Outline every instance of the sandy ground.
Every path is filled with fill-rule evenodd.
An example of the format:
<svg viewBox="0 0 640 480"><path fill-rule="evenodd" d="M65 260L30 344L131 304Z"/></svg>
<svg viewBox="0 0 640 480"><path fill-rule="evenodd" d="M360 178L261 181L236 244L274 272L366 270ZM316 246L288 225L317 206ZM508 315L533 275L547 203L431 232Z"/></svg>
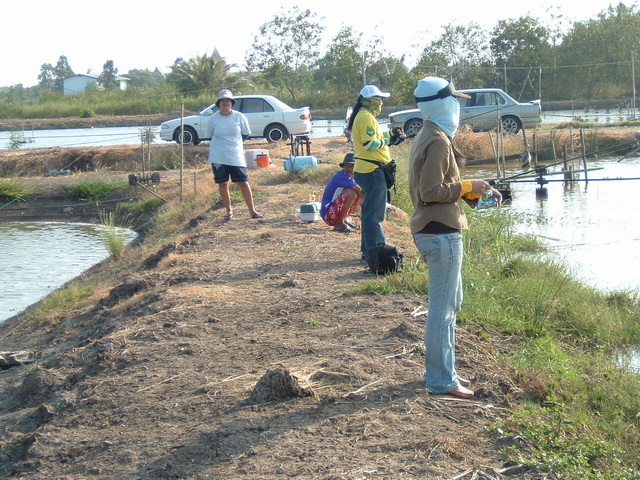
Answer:
<svg viewBox="0 0 640 480"><path fill-rule="evenodd" d="M110 283L96 291L86 306L54 317L57 326L32 324L20 316L0 325L0 350L33 350L39 354L37 363L0 370L0 477L19 479L469 479L539 479L556 477L505 462L498 449L515 443L526 449L521 439L491 434L484 428L506 418L527 387L516 383L514 373L499 360L515 341L469 323L458 327L458 371L471 380L477 396L471 400L429 395L422 382L424 312L428 306L424 294L353 294L352 289L375 279L359 259L359 234L337 234L321 223L296 224L292 212L310 194L311 185L290 182L278 166L250 174L262 220L249 219L245 206L238 205L233 220L224 222L222 209L215 206L184 222L179 240L147 253L134 249L124 270L105 262L86 274L86 280L101 272L110 272ZM395 215L385 225L389 242L399 246L408 262L417 261L403 215ZM342 138L313 146L334 163L349 150ZM41 190L39 206L48 205L57 190L38 183L66 180L30 178ZM208 171L200 187L212 189Z"/></svg>

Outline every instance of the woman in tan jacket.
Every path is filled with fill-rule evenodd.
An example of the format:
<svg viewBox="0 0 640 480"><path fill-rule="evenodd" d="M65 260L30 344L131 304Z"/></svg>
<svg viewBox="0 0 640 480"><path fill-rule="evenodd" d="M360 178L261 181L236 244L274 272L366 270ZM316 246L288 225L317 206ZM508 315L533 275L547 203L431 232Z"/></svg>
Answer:
<svg viewBox="0 0 640 480"><path fill-rule="evenodd" d="M427 263L429 276L428 311L425 332L425 370L424 377L427 387L432 394L447 394L462 398L471 398L475 393L467 388L471 382L458 376L455 369L455 327L457 313L460 309L463 297L461 271L463 248L461 231L468 227L463 208L463 200L472 205L489 190L501 202L501 194L482 179L461 180L460 170L465 158L453 147L452 140L458 127L460 106L455 97L467 95L456 91L447 80L437 77L426 77L419 81L414 93L416 100L425 120L423 127L415 139L410 155L409 190L414 208L410 224L415 243L423 260Z"/></svg>

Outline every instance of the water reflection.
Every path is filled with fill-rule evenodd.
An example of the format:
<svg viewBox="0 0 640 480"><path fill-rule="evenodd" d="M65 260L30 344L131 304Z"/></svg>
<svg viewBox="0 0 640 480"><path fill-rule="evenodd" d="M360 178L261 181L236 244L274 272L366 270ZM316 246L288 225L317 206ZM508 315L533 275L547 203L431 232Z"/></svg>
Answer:
<svg viewBox="0 0 640 480"><path fill-rule="evenodd" d="M101 233L105 227L89 224L44 222L23 223L19 222L0 223L0 322L15 315L52 292L90 267L107 257L108 253L101 239ZM126 241L131 241L136 235L134 231L123 231Z"/></svg>

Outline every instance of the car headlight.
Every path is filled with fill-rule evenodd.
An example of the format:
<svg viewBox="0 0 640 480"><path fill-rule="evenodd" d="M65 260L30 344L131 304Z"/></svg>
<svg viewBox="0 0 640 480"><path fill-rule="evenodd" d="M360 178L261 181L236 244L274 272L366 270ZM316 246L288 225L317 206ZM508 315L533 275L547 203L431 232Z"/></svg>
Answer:
<svg viewBox="0 0 640 480"><path fill-rule="evenodd" d="M165 124L161 124L160 128L163 129L168 129L169 127L169 126Z"/></svg>

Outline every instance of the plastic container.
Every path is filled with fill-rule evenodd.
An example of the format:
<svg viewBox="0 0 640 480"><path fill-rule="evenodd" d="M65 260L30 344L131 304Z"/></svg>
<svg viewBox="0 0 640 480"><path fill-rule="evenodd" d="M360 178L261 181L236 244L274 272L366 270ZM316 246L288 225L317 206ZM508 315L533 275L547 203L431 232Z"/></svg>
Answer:
<svg viewBox="0 0 640 480"><path fill-rule="evenodd" d="M253 169L258 168L257 161L257 156L264 156L266 155L269 159L268 149L249 149L244 152L245 157L245 161L247 165L247 168Z"/></svg>
<svg viewBox="0 0 640 480"><path fill-rule="evenodd" d="M312 203L302 204L299 209L300 215L300 223L310 223L321 220L320 213L320 209L321 205L320 202L310 202Z"/></svg>
<svg viewBox="0 0 640 480"><path fill-rule="evenodd" d="M479 198L477 205L477 209L484 209L488 208L497 207L498 202L497 198L493 196L493 192L491 190L487 190L484 195Z"/></svg>
<svg viewBox="0 0 640 480"><path fill-rule="evenodd" d="M308 168L314 169L318 169L318 164L316 156L291 156L284 160L284 167L285 171L298 172Z"/></svg>
<svg viewBox="0 0 640 480"><path fill-rule="evenodd" d="M268 168L270 165L270 159L268 155L260 154L256 156L256 164L258 168Z"/></svg>

